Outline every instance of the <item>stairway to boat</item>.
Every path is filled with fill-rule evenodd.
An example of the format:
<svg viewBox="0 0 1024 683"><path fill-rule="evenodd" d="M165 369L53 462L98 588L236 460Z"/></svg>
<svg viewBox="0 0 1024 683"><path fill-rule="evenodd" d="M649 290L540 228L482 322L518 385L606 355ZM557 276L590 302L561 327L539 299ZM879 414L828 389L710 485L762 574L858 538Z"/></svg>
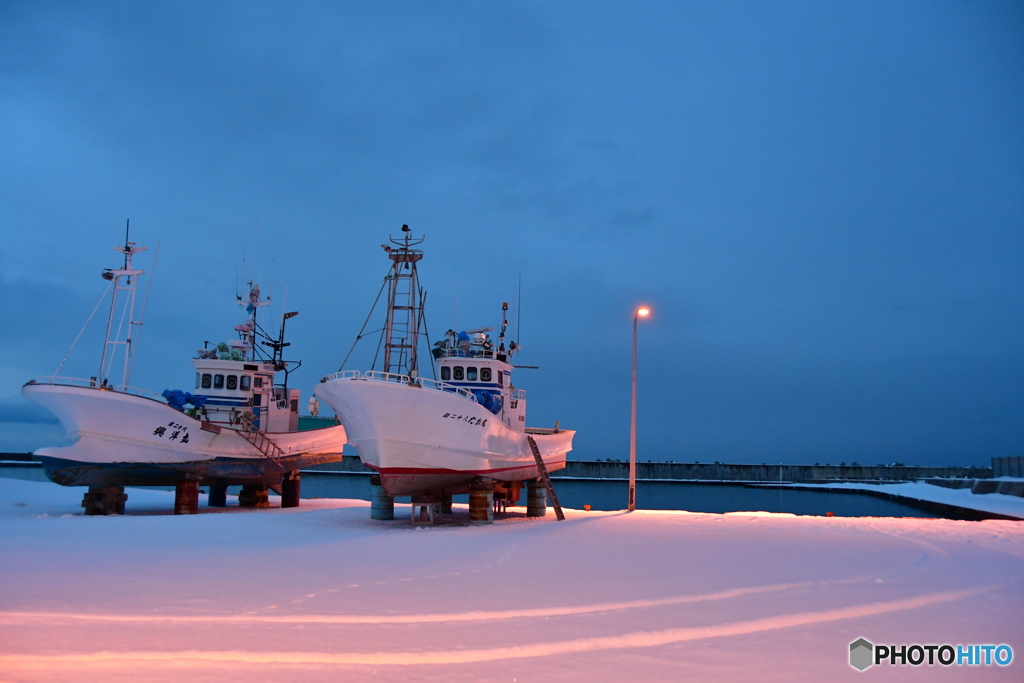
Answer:
<svg viewBox="0 0 1024 683"><path fill-rule="evenodd" d="M284 452L270 439L268 435L255 424L255 419L252 413L243 412L240 417L242 428L237 432L245 439L260 453L275 464L279 470L284 470L281 460L284 456Z"/></svg>

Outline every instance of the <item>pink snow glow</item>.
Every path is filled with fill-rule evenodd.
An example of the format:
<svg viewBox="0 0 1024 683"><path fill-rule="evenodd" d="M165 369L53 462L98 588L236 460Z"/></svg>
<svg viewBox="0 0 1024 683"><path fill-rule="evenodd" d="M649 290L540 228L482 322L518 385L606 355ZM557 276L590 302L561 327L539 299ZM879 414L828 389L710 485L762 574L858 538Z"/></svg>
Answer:
<svg viewBox="0 0 1024 683"><path fill-rule="evenodd" d="M0 670L5 681L37 681L214 679L256 677L267 680L662 680L829 681L860 676L847 662L849 643L862 636L876 643L1005 643L1024 654L1024 524L1008 521L967 522L930 519L803 517L762 513L604 512L567 511L566 522L513 515L487 528L371 521L365 501L305 499L300 509L245 511L231 508L178 518L169 514L172 493L129 489L129 516L85 518L80 512L81 490L0 478L0 526L5 545L0 560ZM877 668L866 674L883 680L908 675L931 678L967 673L939 667ZM1004 667L971 667L971 680L1019 680L1019 663Z"/></svg>

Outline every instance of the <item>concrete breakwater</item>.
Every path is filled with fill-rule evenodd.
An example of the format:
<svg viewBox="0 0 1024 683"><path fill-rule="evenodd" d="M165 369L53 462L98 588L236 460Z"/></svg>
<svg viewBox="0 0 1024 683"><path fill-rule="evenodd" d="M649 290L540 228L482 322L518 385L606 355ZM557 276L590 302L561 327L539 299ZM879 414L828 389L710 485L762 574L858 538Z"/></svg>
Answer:
<svg viewBox="0 0 1024 683"><path fill-rule="evenodd" d="M912 481L929 478L990 479L993 475L992 468L980 467L863 466L857 465L760 465L705 463L637 462L637 476L639 480L662 481L719 481L781 483L802 483L836 481ZM620 480L629 478L629 463L620 461L593 461L569 460L564 469L552 473L552 478ZM310 467L305 471L332 472L369 475L373 472L363 466L358 456L344 456L343 461Z"/></svg>
<svg viewBox="0 0 1024 683"><path fill-rule="evenodd" d="M1024 497L1024 480L1008 481L996 479L983 479L979 480L963 479L925 479L926 483L947 488L958 489L969 488L972 493L981 495L995 493L1020 497Z"/></svg>
<svg viewBox="0 0 1024 683"><path fill-rule="evenodd" d="M859 465L795 465L650 462L637 463L637 478L643 480L722 481L781 483L802 483L832 481L913 481L926 478L954 478L987 479L993 477L992 468L982 467L863 466ZM596 479L627 479L629 475L629 462L615 461L568 461L565 469L553 473L552 477Z"/></svg>

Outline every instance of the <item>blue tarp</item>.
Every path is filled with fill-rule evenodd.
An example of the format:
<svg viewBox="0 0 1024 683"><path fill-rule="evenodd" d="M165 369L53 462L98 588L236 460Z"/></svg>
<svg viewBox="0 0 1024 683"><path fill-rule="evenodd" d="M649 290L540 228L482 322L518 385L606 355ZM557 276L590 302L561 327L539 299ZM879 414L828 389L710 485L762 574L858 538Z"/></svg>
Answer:
<svg viewBox="0 0 1024 683"><path fill-rule="evenodd" d="M190 393L179 390L164 390L161 395L168 401L168 405L176 410L183 411L185 404L191 404L197 408L202 407L206 401L206 396L195 396Z"/></svg>
<svg viewBox="0 0 1024 683"><path fill-rule="evenodd" d="M476 396L478 403L495 415L499 414L502 410L503 402L500 391L477 389L471 389L472 393Z"/></svg>

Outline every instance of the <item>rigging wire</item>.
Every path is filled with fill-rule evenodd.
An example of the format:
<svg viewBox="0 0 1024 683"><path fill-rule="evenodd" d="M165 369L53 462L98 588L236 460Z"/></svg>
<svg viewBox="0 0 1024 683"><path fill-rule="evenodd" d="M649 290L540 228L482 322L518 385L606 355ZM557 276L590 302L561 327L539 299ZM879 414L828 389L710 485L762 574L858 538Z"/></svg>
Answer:
<svg viewBox="0 0 1024 683"><path fill-rule="evenodd" d="M387 283L388 283L389 275L384 280L372 307L361 329L338 371L342 371L354 350L358 342L363 338L365 329L371 318ZM376 361L376 354L375 356L374 364Z"/></svg>
<svg viewBox="0 0 1024 683"><path fill-rule="evenodd" d="M375 353L373 361L371 365L371 370L375 370L377 361L385 336L384 332L386 328L382 328L380 337L379 338L378 346Z"/></svg>
<svg viewBox="0 0 1024 683"><path fill-rule="evenodd" d="M58 376L61 370L94 317L100 306L106 298L113 284L113 280L111 280L101 296L94 309L58 367L53 376L55 378Z"/></svg>
<svg viewBox="0 0 1024 683"><path fill-rule="evenodd" d="M428 355L430 360L433 379L437 381L437 373L435 360L430 348L430 338L428 333L425 313L427 292L420 286L420 320L423 330L422 336L426 338Z"/></svg>
<svg viewBox="0 0 1024 683"><path fill-rule="evenodd" d="M122 305L122 313L114 338L115 340L120 338L126 316L129 317L129 333L126 337L126 339L130 337L130 323L129 308L134 306L134 296L128 296ZM107 368L101 367L100 381L109 379L108 375L113 371L113 367L116 355L116 345L120 342L110 342L109 336L105 343L105 348L113 343L115 346L108 359ZM124 352L127 360L128 349L127 348L128 344L126 340ZM118 288L115 287L115 296ZM115 283L119 279L115 277Z"/></svg>

